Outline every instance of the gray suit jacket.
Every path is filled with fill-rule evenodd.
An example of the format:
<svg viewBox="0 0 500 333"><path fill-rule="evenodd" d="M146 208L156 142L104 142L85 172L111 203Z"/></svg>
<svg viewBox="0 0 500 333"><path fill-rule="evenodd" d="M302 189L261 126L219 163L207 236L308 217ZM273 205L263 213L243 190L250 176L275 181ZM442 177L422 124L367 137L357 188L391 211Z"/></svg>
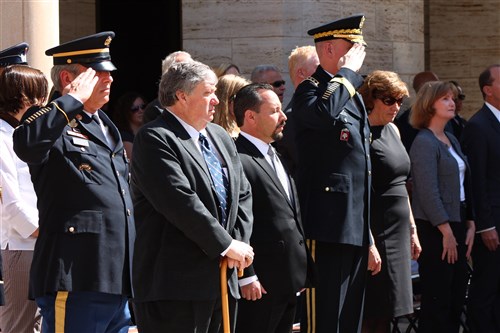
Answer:
<svg viewBox="0 0 500 333"><path fill-rule="evenodd" d="M229 247L233 238L248 243L252 229L252 200L250 186L244 174L234 142L222 127L209 123L206 130L227 166L230 189L229 209L227 223L225 229L219 222L216 196L204 158L196 145L179 121L169 112L164 112L162 116L144 126L135 137L131 187L137 221L137 229L136 250L133 263L133 279L136 301L179 300L213 300L220 296L219 270L220 254ZM239 298L236 272L228 269L229 288L234 298Z"/></svg>
<svg viewBox="0 0 500 333"><path fill-rule="evenodd" d="M458 164L455 159L448 150L447 146L436 138L434 134L428 129L421 129L417 135L410 149L411 168L413 180L412 203L412 209L415 218L429 221L434 226L447 222L460 222L460 184ZM470 169L466 157L462 152L458 140L450 133L446 133L454 149L466 164L466 172L464 184L468 209L467 218L473 219L470 189Z"/></svg>

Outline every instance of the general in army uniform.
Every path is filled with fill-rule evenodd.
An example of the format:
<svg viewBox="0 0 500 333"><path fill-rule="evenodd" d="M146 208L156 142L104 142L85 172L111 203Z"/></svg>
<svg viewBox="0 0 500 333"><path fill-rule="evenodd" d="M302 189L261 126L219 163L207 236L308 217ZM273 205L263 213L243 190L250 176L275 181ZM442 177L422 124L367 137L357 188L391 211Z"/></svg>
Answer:
<svg viewBox="0 0 500 333"><path fill-rule="evenodd" d="M29 165L31 176L38 199L39 221L39 237L35 246L30 282L30 297L35 299L43 315L43 332L128 332L130 316L127 299L132 296L131 279L131 266L135 233L131 198L129 194L129 167L119 133L115 126L100 108L109 101L110 87L113 80L110 72L116 69L110 59L109 44L114 36L114 32L102 32L63 44L46 51L47 55L53 56L52 80L56 88L63 94L46 107L28 110L14 133L14 149L17 155Z"/></svg>
<svg viewBox="0 0 500 333"><path fill-rule="evenodd" d="M371 179L371 168L369 156L370 131L365 107L361 98L355 90L363 84L363 78L358 72L365 58L365 44L362 33L364 15L356 15L335 21L311 30L307 33L313 36L320 63L315 73L298 86L293 98L293 108L296 121L296 139L299 159L298 182L298 191L302 208L306 235L310 242L309 246L318 268L319 280L317 287L307 292L307 322L302 322L301 329L308 332L360 332L365 283L367 267L376 272L381 268L378 253L372 256L373 261L368 264L369 232L369 198Z"/></svg>

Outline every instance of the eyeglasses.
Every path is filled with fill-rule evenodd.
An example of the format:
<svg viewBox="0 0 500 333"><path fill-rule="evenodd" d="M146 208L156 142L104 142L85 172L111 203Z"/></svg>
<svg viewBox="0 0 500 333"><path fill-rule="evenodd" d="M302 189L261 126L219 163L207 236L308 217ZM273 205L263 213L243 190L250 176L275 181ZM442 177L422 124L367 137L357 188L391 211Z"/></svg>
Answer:
<svg viewBox="0 0 500 333"><path fill-rule="evenodd" d="M379 98L382 102L384 104L387 106L391 106L395 104L396 102L400 107L402 104L404 99L402 98L397 99L392 97L379 97L378 100Z"/></svg>
<svg viewBox="0 0 500 333"><path fill-rule="evenodd" d="M284 85L285 85L286 82L283 80L280 80L276 81L270 84L274 87L277 88L278 88Z"/></svg>
<svg viewBox="0 0 500 333"><path fill-rule="evenodd" d="M146 106L145 104L139 104L141 105L136 105L132 106L130 110L131 110L132 113L136 113L137 112L141 109L142 110L144 110Z"/></svg>

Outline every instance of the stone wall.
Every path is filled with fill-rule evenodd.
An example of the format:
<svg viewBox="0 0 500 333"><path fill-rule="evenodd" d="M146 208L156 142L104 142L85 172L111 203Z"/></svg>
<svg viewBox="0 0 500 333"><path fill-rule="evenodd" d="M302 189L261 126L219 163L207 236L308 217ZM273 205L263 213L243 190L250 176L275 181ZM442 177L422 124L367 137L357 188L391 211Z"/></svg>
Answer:
<svg viewBox="0 0 500 333"><path fill-rule="evenodd" d="M457 0L453 1L441 0L429 0L429 51L428 55L431 69L443 80L456 80L461 84L466 95L463 108L463 114L467 119L480 108L483 102L478 83L478 76L489 65L500 62L500 0Z"/></svg>
<svg viewBox="0 0 500 333"><path fill-rule="evenodd" d="M262 0L246 1L237 1L182 0L184 49L201 61L213 66L223 62L232 62L238 65L247 78L255 65L273 63L281 68L287 84L285 104L293 92L288 73L287 58L294 46L313 45L313 39L307 35L307 30L341 17L364 12L366 18L364 29L365 39L368 43L367 56L362 71L366 74L375 69L392 70L398 72L404 81L409 82L414 74L424 69L424 29L423 0L370 0L348 1L302 1L293 0L271 1Z"/></svg>

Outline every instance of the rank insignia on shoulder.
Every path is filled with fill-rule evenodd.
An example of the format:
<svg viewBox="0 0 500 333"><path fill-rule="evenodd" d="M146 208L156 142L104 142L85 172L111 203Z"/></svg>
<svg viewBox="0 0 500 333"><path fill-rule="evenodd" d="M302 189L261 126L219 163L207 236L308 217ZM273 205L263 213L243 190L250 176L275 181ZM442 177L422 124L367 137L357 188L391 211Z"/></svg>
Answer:
<svg viewBox="0 0 500 333"><path fill-rule="evenodd" d="M348 141L350 136L350 132L349 129L345 128L343 128L340 133L340 141Z"/></svg>
<svg viewBox="0 0 500 333"><path fill-rule="evenodd" d="M88 171L92 171L92 167L88 164L87 163L83 163L79 165L78 169L81 170Z"/></svg>
<svg viewBox="0 0 500 333"><path fill-rule="evenodd" d="M315 78L311 76L308 77L304 80L307 80L311 82L316 86L319 86L319 81Z"/></svg>

